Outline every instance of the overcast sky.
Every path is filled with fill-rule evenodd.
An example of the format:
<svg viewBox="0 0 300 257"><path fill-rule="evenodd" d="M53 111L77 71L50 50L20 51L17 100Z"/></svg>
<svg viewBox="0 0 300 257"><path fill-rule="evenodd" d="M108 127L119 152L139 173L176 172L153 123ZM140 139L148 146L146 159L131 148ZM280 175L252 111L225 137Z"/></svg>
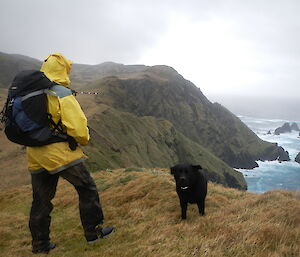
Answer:
<svg viewBox="0 0 300 257"><path fill-rule="evenodd" d="M148 0L5 0L0 0L0 51L8 53L17 53L33 57L41 60L51 52L61 52L76 63L96 64L109 61L127 64L140 64L151 65L162 64L171 66L186 78L198 86L204 94L268 95L270 96L299 98L300 60L300 0Z"/></svg>

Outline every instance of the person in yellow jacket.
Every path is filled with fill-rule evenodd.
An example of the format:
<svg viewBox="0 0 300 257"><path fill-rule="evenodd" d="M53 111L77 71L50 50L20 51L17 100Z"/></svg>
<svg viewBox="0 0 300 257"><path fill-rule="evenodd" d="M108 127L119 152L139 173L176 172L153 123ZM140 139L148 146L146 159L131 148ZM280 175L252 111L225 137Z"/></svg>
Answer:
<svg viewBox="0 0 300 257"><path fill-rule="evenodd" d="M85 237L88 243L91 243L110 234L115 229L111 226L101 227L104 219L96 186L93 179L90 175L83 163L87 158L79 145L86 145L89 140L89 133L87 125L87 120L79 104L69 88L70 84L69 74L72 62L59 53L55 53L48 56L43 63L40 71L43 72L48 79L55 83L50 89L47 95L48 101L48 111L52 116L53 121L61 126L64 132L73 139L71 141L59 142L37 147L27 147L28 168L31 173L32 182L33 198L29 221L29 226L32 237L32 253L47 253L57 246L49 240L51 218L50 214L53 208L51 201L54 198L59 177L64 178L74 186L79 196L79 203L80 215Z"/></svg>

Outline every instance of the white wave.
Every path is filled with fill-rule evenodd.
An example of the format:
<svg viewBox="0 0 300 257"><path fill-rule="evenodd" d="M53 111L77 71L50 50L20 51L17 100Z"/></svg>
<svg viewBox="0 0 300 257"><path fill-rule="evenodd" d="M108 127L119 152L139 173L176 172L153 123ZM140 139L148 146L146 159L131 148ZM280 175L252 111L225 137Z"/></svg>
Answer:
<svg viewBox="0 0 300 257"><path fill-rule="evenodd" d="M269 142L276 143L284 148L290 154L291 161L279 163L278 161L265 162L259 161L258 162L259 167L252 170L247 170L239 169L239 171L243 173L247 182L249 191L261 193L273 189L279 189L300 190L300 164L296 163L294 160L296 156L300 151L300 143L299 132L294 131L290 133L286 133L278 135L274 135L274 130L282 125L286 122L292 123L293 122L300 123L299 121L295 121L276 119L266 119L251 117L239 116L242 121L255 133L263 140ZM267 134L270 130L271 134Z"/></svg>

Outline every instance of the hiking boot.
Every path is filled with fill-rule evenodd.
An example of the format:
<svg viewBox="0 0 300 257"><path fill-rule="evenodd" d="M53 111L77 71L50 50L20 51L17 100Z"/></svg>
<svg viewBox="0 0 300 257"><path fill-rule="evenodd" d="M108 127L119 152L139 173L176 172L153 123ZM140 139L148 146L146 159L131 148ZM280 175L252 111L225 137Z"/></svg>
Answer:
<svg viewBox="0 0 300 257"><path fill-rule="evenodd" d="M115 231L114 227L110 226L104 227L100 227L99 225L95 227L96 232L97 234L94 238L90 239L89 239L86 241L90 244L95 242L100 239L108 237L111 233Z"/></svg>
<svg viewBox="0 0 300 257"><path fill-rule="evenodd" d="M47 246L40 248L36 249L32 249L32 252L35 254L41 253L45 253L48 254L50 250L53 250L56 246L56 244L51 242L49 242Z"/></svg>

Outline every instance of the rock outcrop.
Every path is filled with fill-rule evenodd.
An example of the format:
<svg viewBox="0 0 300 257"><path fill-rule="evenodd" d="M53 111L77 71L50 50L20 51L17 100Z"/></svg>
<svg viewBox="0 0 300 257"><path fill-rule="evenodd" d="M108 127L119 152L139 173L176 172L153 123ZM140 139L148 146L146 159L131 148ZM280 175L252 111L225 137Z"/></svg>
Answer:
<svg viewBox="0 0 300 257"><path fill-rule="evenodd" d="M275 135L279 135L285 133L289 133L293 131L300 131L299 127L298 127L297 123L293 122L290 126L290 123L287 122L285 123L280 127L275 129L274 133Z"/></svg>
<svg viewBox="0 0 300 257"><path fill-rule="evenodd" d="M297 123L293 122L291 125L291 130L296 131L300 131L300 130Z"/></svg>
<svg viewBox="0 0 300 257"><path fill-rule="evenodd" d="M300 164L300 152L299 152L296 157L295 159L295 163L296 162Z"/></svg>
<svg viewBox="0 0 300 257"><path fill-rule="evenodd" d="M291 128L290 124L286 122L287 123L285 123L281 126L282 127L276 128L274 133L275 135L279 135L283 133L290 133L292 131Z"/></svg>
<svg viewBox="0 0 300 257"><path fill-rule="evenodd" d="M280 153L281 153L278 159L278 161L282 162L283 161L290 161L290 159L288 151L285 151L284 148L280 147L281 151L280 149Z"/></svg>

